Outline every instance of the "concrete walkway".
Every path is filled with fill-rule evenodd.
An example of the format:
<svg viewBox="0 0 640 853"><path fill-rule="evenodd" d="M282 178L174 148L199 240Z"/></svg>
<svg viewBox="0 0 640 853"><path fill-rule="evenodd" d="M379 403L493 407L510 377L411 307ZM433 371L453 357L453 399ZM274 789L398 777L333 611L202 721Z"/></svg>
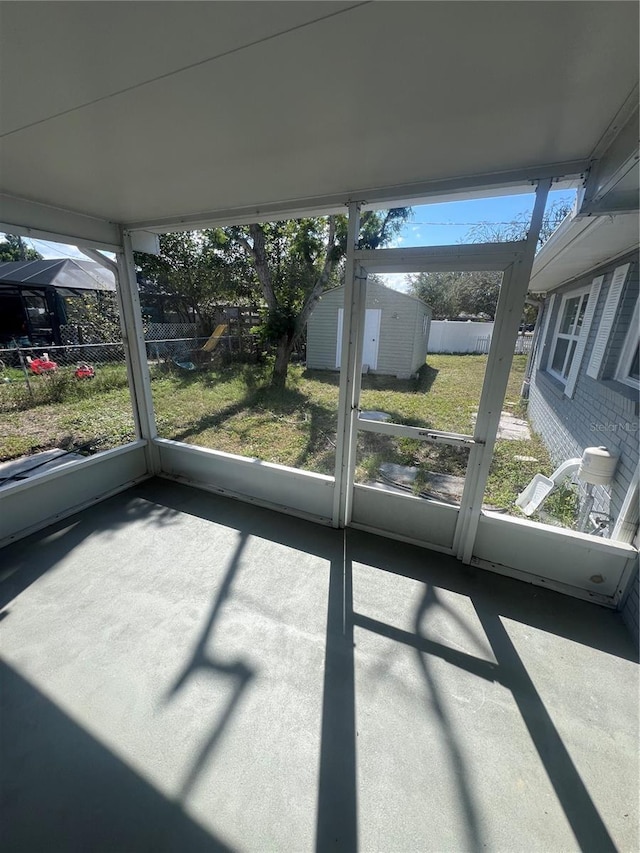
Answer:
<svg viewBox="0 0 640 853"><path fill-rule="evenodd" d="M509 412L502 410L497 433L497 439L527 441L531 440L531 432L527 419L518 418ZM477 413L472 413L471 419L474 424L477 418Z"/></svg>
<svg viewBox="0 0 640 853"><path fill-rule="evenodd" d="M5 851L291 851L597 851L638 850L637 816L638 671L634 647L616 613L496 575L462 567L452 558L356 532L343 533L162 481L151 481L0 552L5 580L0 586L3 661L1 703L2 842Z"/></svg>

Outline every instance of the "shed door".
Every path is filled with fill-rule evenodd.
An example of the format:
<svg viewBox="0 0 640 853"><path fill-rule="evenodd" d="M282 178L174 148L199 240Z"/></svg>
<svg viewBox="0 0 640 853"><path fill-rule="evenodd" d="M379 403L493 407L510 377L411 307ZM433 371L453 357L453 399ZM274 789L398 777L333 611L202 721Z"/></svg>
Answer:
<svg viewBox="0 0 640 853"><path fill-rule="evenodd" d="M362 363L367 366L372 370L377 369L381 320L381 309L366 309L364 334ZM340 368L341 364L342 331L343 329L343 309L340 307L338 316L336 362L336 368Z"/></svg>

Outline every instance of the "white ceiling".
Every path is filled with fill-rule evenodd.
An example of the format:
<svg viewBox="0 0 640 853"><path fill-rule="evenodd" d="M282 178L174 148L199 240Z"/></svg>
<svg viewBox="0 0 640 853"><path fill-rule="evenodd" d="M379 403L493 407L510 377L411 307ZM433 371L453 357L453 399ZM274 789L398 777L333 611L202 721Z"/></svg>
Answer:
<svg viewBox="0 0 640 853"><path fill-rule="evenodd" d="M630 2L259 2L5 2L0 5L0 130L0 186L9 194L137 227L199 215L332 196L361 198L368 189L472 176L587 159L638 80L638 5Z"/></svg>

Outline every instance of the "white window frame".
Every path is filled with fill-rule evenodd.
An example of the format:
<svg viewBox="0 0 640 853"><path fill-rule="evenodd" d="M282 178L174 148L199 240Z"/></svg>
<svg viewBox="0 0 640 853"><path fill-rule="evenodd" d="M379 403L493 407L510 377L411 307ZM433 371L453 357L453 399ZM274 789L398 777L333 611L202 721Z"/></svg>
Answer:
<svg viewBox="0 0 640 853"><path fill-rule="evenodd" d="M560 338L574 340L576 344L572 360L575 359L578 343L582 329L582 325L577 334L568 335L560 332L562 320L566 303L570 300L583 295L587 295L587 305L591 289L591 285L587 285L568 292L563 294L557 317L553 335L550 343L547 364L547 372L549 373L564 385L567 383L570 372L570 364L566 376L552 368L557 343ZM569 343L567 350L567 355L572 344ZM579 310L576 316L576 321L579 314Z"/></svg>
<svg viewBox="0 0 640 853"><path fill-rule="evenodd" d="M640 330L639 326L640 318L640 301L636 299L636 304L618 363L615 378L618 381L637 389L640 388L640 381L628 375L635 356L636 349L640 340Z"/></svg>

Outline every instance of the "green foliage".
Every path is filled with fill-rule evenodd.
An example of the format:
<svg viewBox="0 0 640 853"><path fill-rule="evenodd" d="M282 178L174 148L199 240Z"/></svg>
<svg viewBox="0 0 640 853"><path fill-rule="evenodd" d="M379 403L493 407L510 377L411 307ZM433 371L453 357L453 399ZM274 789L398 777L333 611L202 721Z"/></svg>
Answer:
<svg viewBox="0 0 640 853"><path fill-rule="evenodd" d="M23 370L16 368L6 368L2 375L11 381L0 385L0 410L4 413L15 411L26 410L57 403L68 403L95 398L106 392L118 389L128 389L128 379L125 365L120 363L99 365L93 379L79 379L74 375L75 367L61 367L54 373L37 376L30 376L30 391L25 384Z"/></svg>
<svg viewBox="0 0 640 853"><path fill-rule="evenodd" d="M5 233L4 238L0 243L0 262L15 261L25 261L38 260L42 259L42 255L34 249L25 245L21 237Z"/></svg>
<svg viewBox="0 0 640 853"><path fill-rule="evenodd" d="M261 324L255 328L255 332L261 342L265 345L274 344L284 337L291 338L295 335L296 327L296 312L292 307L286 306L284 307L278 307L270 311L266 309L261 312Z"/></svg>
<svg viewBox="0 0 640 853"><path fill-rule="evenodd" d="M425 301L432 309L434 320L453 319L462 314L483 317L489 320L494 320L500 288L501 274L494 272L430 272L407 276L411 294Z"/></svg>
<svg viewBox="0 0 640 853"><path fill-rule="evenodd" d="M122 335L115 292L85 292L82 296L66 297L65 302L67 318L67 324L80 328L79 332L82 336L82 343L91 343L114 342L121 341Z"/></svg>
<svg viewBox="0 0 640 853"><path fill-rule="evenodd" d="M272 363L217 365L209 371L165 371L152 366L152 387L160 436L326 474L334 473L338 399L338 374L292 367L286 389L275 389L269 386ZM81 444L98 436L105 437L101 447L114 446L133 437L134 431L125 365L112 363L98 367L94 380L76 380L70 368L61 368L56 374L31 378L35 400L30 399L19 368L6 368L3 375L12 381L0 384L0 404L4 428L0 443L0 458L4 459L71 442ZM472 413L477 410L487 359L483 356L433 355L416 381L369 375L362 376L362 408L389 412L395 422L465 433L472 431ZM416 482L408 490L419 494L429 490L429 472L466 476L469 450L361 431L358 440L357 474L360 481L378 480L383 461L418 467ZM537 472L548 474L554 467L540 438L534 435L530 441L497 441L485 497L486 504L518 515L514 500ZM567 527L575 523L576 497L569 486L554 491L543 509ZM505 406L518 397L527 356L514 357ZM529 461L516 460L516 456L534 457Z"/></svg>
<svg viewBox="0 0 640 853"><path fill-rule="evenodd" d="M435 273L421 273L407 276L407 279L411 293L421 299L431 307L433 320L451 319L459 315L459 301L456 294L451 273L433 272Z"/></svg>
<svg viewBox="0 0 640 853"><path fill-rule="evenodd" d="M494 320L500 289L502 273L490 272L462 273L456 287L459 306L459 313L477 316L484 316Z"/></svg>
<svg viewBox="0 0 640 853"><path fill-rule="evenodd" d="M139 274L140 293L171 296L185 317L195 314L201 327L200 331L207 334L212 330L216 308L222 301L237 303L255 295L256 285L254 273L246 258L230 240L228 234L222 229L210 229L202 231L171 233L160 236L160 252L158 256L136 253L135 259Z"/></svg>
<svg viewBox="0 0 640 853"><path fill-rule="evenodd" d="M290 348L303 333L308 314L322 291L339 283L347 238L347 216L309 218L160 235L160 256L136 253L141 293L171 296L185 315L196 314L202 332L210 332L217 306L222 303L236 304L262 297L264 308L259 333L264 344L273 345L284 343ZM360 247L373 248L387 244L401 229L410 212L405 207L381 212L366 211L361 218Z"/></svg>

